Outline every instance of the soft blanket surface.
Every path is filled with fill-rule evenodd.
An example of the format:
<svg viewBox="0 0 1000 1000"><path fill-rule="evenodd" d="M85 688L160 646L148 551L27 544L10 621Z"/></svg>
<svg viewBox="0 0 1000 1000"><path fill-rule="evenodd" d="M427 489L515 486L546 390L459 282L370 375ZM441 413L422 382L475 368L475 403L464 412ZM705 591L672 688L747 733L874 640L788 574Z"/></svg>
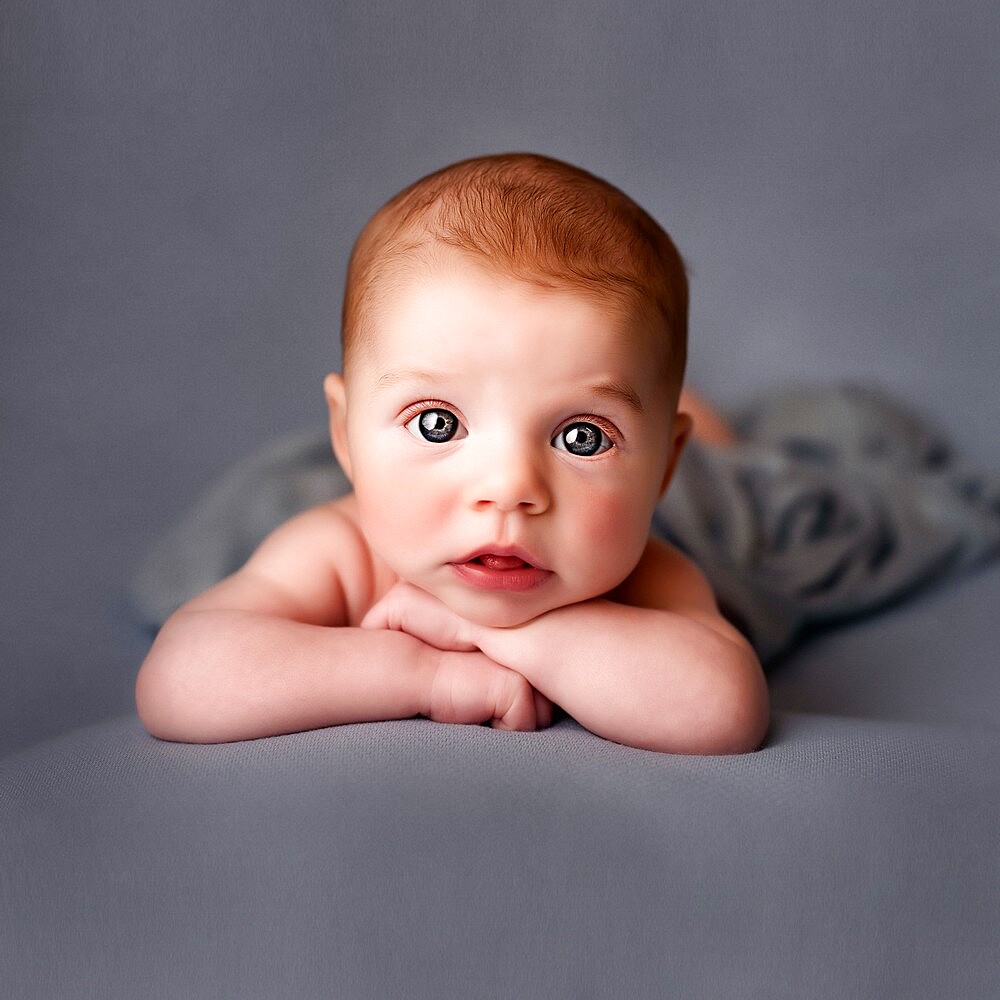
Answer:
<svg viewBox="0 0 1000 1000"><path fill-rule="evenodd" d="M878 611L929 584L979 565L1000 550L1000 477L965 466L947 439L924 418L881 389L851 384L831 386L796 386L767 393L732 418L742 440L725 448L689 441L668 491L655 512L653 530L692 556L711 580L723 611L749 636L765 665L773 665L808 628L827 626ZM309 430L270 443L222 475L149 553L132 582L130 598L143 623L155 629L183 602L238 568L267 533L292 515L344 493L350 486L333 458L326 432Z"/></svg>

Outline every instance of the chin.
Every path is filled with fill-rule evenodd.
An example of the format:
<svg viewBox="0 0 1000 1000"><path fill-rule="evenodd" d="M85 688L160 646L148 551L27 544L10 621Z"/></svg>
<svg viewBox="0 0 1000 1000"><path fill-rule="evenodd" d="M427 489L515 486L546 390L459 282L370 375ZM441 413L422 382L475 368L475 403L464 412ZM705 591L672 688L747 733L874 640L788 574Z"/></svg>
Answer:
<svg viewBox="0 0 1000 1000"><path fill-rule="evenodd" d="M515 604L503 604L499 602L494 606L469 607L469 602L447 602L452 611L474 624L486 627L499 628L512 628L526 623L543 614L549 608L535 608L519 607Z"/></svg>

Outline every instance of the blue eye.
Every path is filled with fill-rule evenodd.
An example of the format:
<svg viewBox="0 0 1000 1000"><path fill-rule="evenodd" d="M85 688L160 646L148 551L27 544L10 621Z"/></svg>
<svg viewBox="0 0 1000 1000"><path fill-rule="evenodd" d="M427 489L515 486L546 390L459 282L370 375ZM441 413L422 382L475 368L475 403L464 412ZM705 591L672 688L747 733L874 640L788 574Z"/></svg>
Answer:
<svg viewBox="0 0 1000 1000"><path fill-rule="evenodd" d="M553 447L580 457L590 457L605 452L614 447L614 443L600 427L590 422L579 421L570 424L558 433L552 441Z"/></svg>
<svg viewBox="0 0 1000 1000"><path fill-rule="evenodd" d="M449 410L438 408L432 408L423 411L412 418L405 425L406 429L417 438L433 443L445 443L453 439L461 429L461 424L457 416Z"/></svg>

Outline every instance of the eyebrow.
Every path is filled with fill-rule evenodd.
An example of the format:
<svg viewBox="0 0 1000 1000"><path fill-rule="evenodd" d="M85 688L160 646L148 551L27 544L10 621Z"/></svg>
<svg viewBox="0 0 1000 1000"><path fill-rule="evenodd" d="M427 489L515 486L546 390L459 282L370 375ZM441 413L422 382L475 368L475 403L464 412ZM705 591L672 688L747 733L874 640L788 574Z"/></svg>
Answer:
<svg viewBox="0 0 1000 1000"><path fill-rule="evenodd" d="M588 387L587 391L594 395L616 401L622 402L640 415L644 413L644 407L638 393L627 382L616 379L610 379Z"/></svg>
<svg viewBox="0 0 1000 1000"><path fill-rule="evenodd" d="M623 380L612 378L586 387L584 392L591 395L623 403L641 416L645 411L641 399L633 387ZM440 383L447 380L444 374L431 371L415 369L405 369L383 373L376 382L376 389L380 390L406 382Z"/></svg>
<svg viewBox="0 0 1000 1000"><path fill-rule="evenodd" d="M388 388L403 382L422 382L439 383L445 381L445 376L431 371L411 369L391 371L385 373L379 377L376 383L376 389Z"/></svg>

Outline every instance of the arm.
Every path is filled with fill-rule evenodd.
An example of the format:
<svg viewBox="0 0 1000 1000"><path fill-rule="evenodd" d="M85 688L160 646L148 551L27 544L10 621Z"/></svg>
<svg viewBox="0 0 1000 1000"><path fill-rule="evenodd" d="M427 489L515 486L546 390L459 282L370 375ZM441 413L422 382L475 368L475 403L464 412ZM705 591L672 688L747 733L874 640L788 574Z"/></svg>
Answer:
<svg viewBox="0 0 1000 1000"><path fill-rule="evenodd" d="M712 754L748 752L763 741L768 717L766 686L756 657L746 641L735 640L699 621L675 612L597 600L557 609L515 629L492 629L480 637L481 647L491 657L521 672L529 682L595 734L628 745L666 752Z"/></svg>
<svg viewBox="0 0 1000 1000"><path fill-rule="evenodd" d="M597 735L629 745L668 752L693 753L729 753L750 751L762 743L768 722L768 692L760 665L748 641L719 614L709 585L698 569L678 551L652 541L638 567L610 600L599 599L558 608L520 626L504 629L477 626L453 615L427 595L398 588L366 618L364 625L401 628L450 648L479 648L493 659L521 673L536 688Z"/></svg>
<svg viewBox="0 0 1000 1000"><path fill-rule="evenodd" d="M353 527L329 508L318 508L290 521L266 540L244 568L183 606L164 625L140 669L136 687L137 710L147 730L161 739L190 742L220 742L254 738L344 723L425 716L446 722L493 722L500 728L532 729L544 713L525 679L493 662L480 652L437 651L412 635L347 627L353 596L343 588L338 567L351 566L360 590L371 589L370 569Z"/></svg>
<svg viewBox="0 0 1000 1000"><path fill-rule="evenodd" d="M373 633L364 636L359 629L331 628L286 620L278 616L222 608L207 610L180 610L165 624L143 664L135 688L139 716L151 734L161 739L188 742L225 742L281 734L349 722L413 717L425 710L423 644L411 636Z"/></svg>

